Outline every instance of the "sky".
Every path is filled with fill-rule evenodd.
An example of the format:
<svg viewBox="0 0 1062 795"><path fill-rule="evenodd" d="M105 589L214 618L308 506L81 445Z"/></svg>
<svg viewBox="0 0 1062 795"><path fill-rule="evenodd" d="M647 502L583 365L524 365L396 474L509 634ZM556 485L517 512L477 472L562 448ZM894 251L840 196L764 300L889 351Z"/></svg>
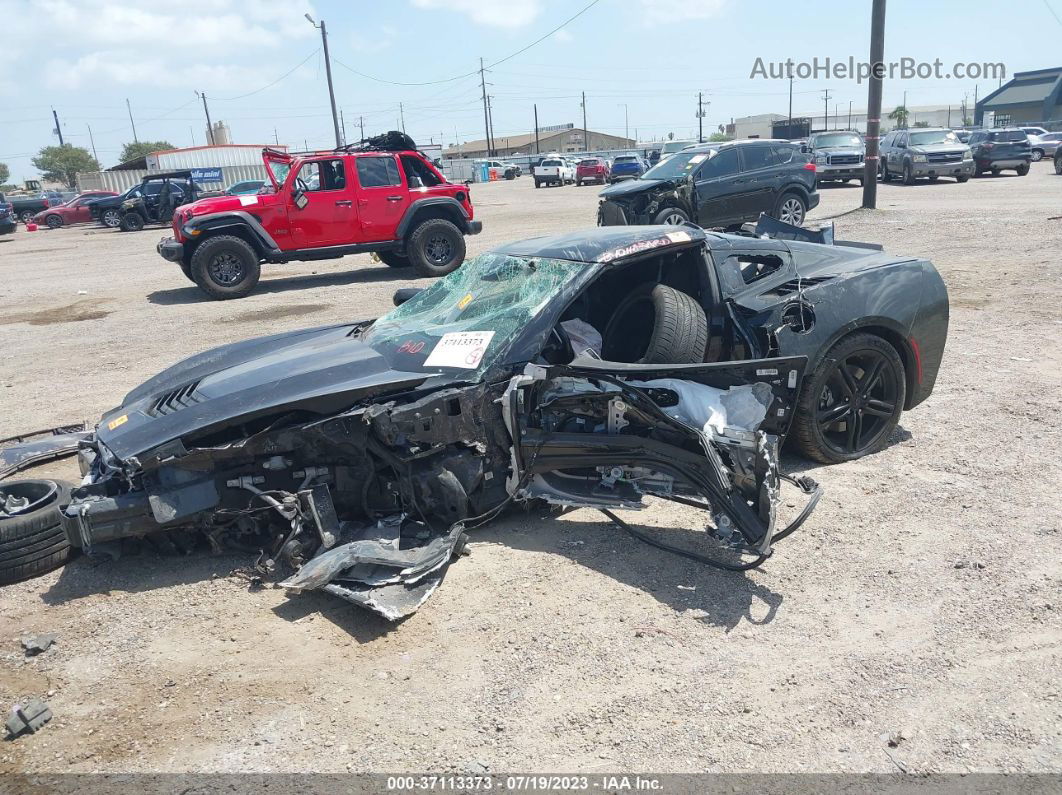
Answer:
<svg viewBox="0 0 1062 795"><path fill-rule="evenodd" d="M320 32L303 15L326 21L337 103L345 118L348 140L377 133L403 125L418 143L451 143L485 137L478 60L484 58L496 138L532 131L534 103L541 126L582 122L581 95L585 92L588 129L644 139L696 136L698 91L705 100L705 134L737 116L788 112L788 80L751 78L755 62L868 59L870 0L596 0L182 0L168 4L104 0L0 0L0 16L4 21L6 76L0 83L0 162L8 163L15 181L37 177L30 158L44 146L58 143L50 110L58 112L65 141L90 148L89 126L103 167L115 166L122 144L133 140L126 104L129 99L139 140L167 140L179 147L205 144L205 119L197 90L207 95L212 120L228 123L235 143L321 148L334 146ZM885 61L941 59L947 72L955 62L1002 62L1007 73L1062 65L1062 0L927 2L888 0ZM998 79L892 79L884 82L885 111L901 103L905 89L909 106L959 103L997 88ZM820 76L794 80L794 116L822 112L824 88L844 116L849 102L865 108L867 87L853 79Z"/></svg>

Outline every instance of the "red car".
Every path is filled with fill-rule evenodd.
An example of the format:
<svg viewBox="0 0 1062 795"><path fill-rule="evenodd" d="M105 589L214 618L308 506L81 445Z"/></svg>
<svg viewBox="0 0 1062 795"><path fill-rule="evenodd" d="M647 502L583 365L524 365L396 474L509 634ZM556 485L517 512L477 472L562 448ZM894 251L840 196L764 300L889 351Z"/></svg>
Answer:
<svg viewBox="0 0 1062 795"><path fill-rule="evenodd" d="M579 161L576 171L576 185L581 186L584 182L593 181L604 185L608 181L610 174L610 167L608 161L602 158L589 158Z"/></svg>
<svg viewBox="0 0 1062 795"><path fill-rule="evenodd" d="M58 228L64 225L91 221L89 205L91 201L107 197L117 196L116 192L108 191L85 191L64 204L53 206L39 212L32 217L32 222L52 228Z"/></svg>
<svg viewBox="0 0 1062 795"><path fill-rule="evenodd" d="M214 299L239 298L249 293L259 281L261 264L337 258L350 254L372 252L389 267L413 267L420 276L442 276L460 267L465 255L464 235L480 233L483 224L473 220L473 207L467 185L450 183L404 134L391 132L363 144L326 152L291 154L269 149L262 151L269 182L258 194L205 198L178 208L173 217L174 237L162 240L156 248L162 257L179 265L186 276Z"/></svg>

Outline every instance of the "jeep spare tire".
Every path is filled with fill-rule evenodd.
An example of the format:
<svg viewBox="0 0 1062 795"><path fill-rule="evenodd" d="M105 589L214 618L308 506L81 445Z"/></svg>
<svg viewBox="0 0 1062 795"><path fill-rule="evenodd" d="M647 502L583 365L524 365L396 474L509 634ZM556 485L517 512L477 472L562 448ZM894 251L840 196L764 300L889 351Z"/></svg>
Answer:
<svg viewBox="0 0 1062 795"><path fill-rule="evenodd" d="M706 314L696 300L687 294L665 285L646 284L636 289L618 305L607 325L603 337L602 358L607 361L649 364L687 364L703 362L708 339L708 326Z"/></svg>
<svg viewBox="0 0 1062 795"><path fill-rule="evenodd" d="M406 247L408 257L419 275L425 277L434 277L443 276L451 272L461 265L465 257L466 249L462 233L452 222L441 219L429 219L419 224L409 237Z"/></svg>
<svg viewBox="0 0 1062 795"><path fill-rule="evenodd" d="M260 279L260 266L258 255L248 243L240 238L228 235L219 235L205 240L196 249L191 259L191 276L200 288L214 299L223 300L243 297L252 291Z"/></svg>
<svg viewBox="0 0 1062 795"><path fill-rule="evenodd" d="M59 521L59 507L69 503L71 485L62 480L26 480L0 482L0 585L13 583L34 577L60 567L70 557L70 545Z"/></svg>

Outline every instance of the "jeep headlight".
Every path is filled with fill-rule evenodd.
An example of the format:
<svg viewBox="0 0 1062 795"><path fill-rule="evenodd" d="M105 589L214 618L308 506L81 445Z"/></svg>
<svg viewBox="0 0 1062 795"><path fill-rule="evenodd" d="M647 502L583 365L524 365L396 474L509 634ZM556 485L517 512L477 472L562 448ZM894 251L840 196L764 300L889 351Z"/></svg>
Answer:
<svg viewBox="0 0 1062 795"><path fill-rule="evenodd" d="M962 160L966 161L967 160L973 160L972 150L968 149L964 151Z"/></svg>
<svg viewBox="0 0 1062 795"><path fill-rule="evenodd" d="M927 162L927 156L924 154L916 154L912 158L913 162L919 163L923 163Z"/></svg>

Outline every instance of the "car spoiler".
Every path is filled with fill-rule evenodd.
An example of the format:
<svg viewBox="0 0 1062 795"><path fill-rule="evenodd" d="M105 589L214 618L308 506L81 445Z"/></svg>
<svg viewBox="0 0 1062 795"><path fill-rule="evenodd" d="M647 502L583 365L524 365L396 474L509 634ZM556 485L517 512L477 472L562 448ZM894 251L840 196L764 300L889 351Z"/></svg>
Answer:
<svg viewBox="0 0 1062 795"><path fill-rule="evenodd" d="M833 221L817 228L805 228L786 223L765 214L761 213L755 225L748 223L742 226L742 233L752 237L807 242L829 245L859 248L883 252L882 244L837 240L835 236L835 229Z"/></svg>

